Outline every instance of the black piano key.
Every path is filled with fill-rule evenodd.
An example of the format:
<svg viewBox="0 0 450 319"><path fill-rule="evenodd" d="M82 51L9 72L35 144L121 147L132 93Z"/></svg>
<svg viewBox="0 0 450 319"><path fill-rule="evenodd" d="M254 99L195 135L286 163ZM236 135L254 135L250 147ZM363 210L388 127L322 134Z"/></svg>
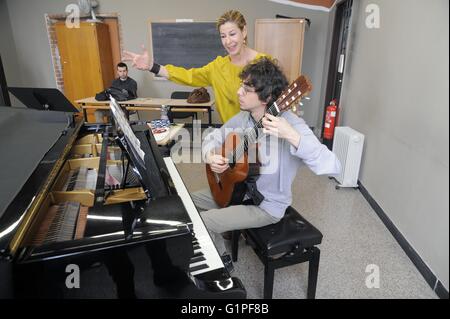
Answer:
<svg viewBox="0 0 450 319"><path fill-rule="evenodd" d="M189 271L192 272L204 269L209 268L209 265L205 264L202 264L192 267L189 268Z"/></svg>
<svg viewBox="0 0 450 319"><path fill-rule="evenodd" d="M201 256L199 256L191 258L190 262L191 264L206 260L205 257Z"/></svg>
<svg viewBox="0 0 450 319"><path fill-rule="evenodd" d="M199 252L194 253L193 257L191 258L199 257L200 256L204 256L204 255L201 251Z"/></svg>

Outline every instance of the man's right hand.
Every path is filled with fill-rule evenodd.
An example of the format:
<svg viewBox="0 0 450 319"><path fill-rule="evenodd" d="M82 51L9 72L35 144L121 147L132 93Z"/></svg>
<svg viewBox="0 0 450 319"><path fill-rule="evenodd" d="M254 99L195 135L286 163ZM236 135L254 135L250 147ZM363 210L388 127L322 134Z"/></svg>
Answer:
<svg viewBox="0 0 450 319"><path fill-rule="evenodd" d="M209 164L212 171L216 173L222 173L229 168L228 159L220 155L215 154L211 154L207 156L206 160L208 164Z"/></svg>
<svg viewBox="0 0 450 319"><path fill-rule="evenodd" d="M138 54L133 52L124 50L123 53L123 61L130 62L132 62L132 66L140 70L143 70L148 71L153 66L153 62L149 55L147 50L143 44L142 46L142 54Z"/></svg>

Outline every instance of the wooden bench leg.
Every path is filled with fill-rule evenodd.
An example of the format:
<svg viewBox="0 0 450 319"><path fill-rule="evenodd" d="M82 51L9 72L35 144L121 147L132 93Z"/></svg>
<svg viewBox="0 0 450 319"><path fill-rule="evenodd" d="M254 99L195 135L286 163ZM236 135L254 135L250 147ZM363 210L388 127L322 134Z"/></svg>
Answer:
<svg viewBox="0 0 450 319"><path fill-rule="evenodd" d="M274 272L275 269L272 264L268 261L265 263L264 274L264 299L272 299L273 292Z"/></svg>
<svg viewBox="0 0 450 319"><path fill-rule="evenodd" d="M309 299L315 299L316 288L317 282L319 265L320 257L320 251L317 247L313 247L311 250L311 257L309 261L309 270L308 279L307 298Z"/></svg>

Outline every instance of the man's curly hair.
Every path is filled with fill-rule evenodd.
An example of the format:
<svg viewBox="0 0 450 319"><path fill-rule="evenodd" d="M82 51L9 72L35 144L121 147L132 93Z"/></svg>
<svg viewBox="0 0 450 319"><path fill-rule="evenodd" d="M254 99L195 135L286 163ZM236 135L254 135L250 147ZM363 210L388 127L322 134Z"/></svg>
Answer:
<svg viewBox="0 0 450 319"><path fill-rule="evenodd" d="M254 88L260 100L260 101L267 102L268 107L272 105L286 88L287 88L288 84L286 77L276 62L266 57L263 57L254 62L247 65L241 72L239 76L243 83Z"/></svg>

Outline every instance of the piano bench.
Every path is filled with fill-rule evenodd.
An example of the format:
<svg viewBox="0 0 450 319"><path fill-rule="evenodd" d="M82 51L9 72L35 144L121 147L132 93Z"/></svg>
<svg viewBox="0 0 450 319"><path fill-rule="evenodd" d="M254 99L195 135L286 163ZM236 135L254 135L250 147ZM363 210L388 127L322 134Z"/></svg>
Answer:
<svg viewBox="0 0 450 319"><path fill-rule="evenodd" d="M314 300L315 296L320 255L320 250L315 246L321 243L323 235L294 209L288 206L284 217L278 223L265 226L260 228L256 228L241 230L236 230L232 232L232 259L236 263L238 252L238 245L240 234L242 233L265 267L264 274L264 299L272 299L274 274L275 269L293 265L304 262L309 262L309 266L307 298Z"/></svg>

